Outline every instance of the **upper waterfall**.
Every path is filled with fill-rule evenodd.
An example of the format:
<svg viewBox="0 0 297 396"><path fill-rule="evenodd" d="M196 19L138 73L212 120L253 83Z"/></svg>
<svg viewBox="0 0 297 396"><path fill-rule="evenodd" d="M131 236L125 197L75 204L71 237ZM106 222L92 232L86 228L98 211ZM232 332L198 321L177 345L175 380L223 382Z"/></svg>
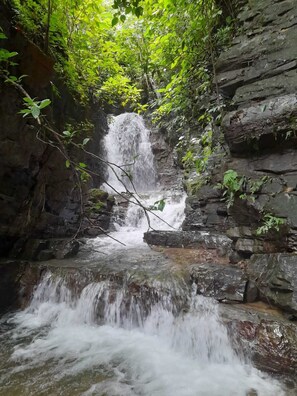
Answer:
<svg viewBox="0 0 297 396"><path fill-rule="evenodd" d="M125 191L125 186L131 191L135 188L137 192L144 192L154 190L156 183L156 176L154 166L154 159L149 138L150 131L145 126L143 118L139 115L135 113L125 113L115 117L112 117L112 121L110 125L109 131L104 140L104 144L107 155L107 161L111 164L108 168L108 174L107 183L119 192Z"/></svg>

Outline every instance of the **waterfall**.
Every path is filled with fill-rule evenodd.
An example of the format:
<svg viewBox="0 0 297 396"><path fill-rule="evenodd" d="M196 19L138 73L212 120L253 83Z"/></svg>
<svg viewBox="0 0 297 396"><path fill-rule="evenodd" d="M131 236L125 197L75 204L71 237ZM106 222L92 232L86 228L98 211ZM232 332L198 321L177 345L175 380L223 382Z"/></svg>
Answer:
<svg viewBox="0 0 297 396"><path fill-rule="evenodd" d="M154 159L149 138L149 131L145 126L143 118L135 113L126 113L112 118L109 131L104 140L104 144L107 154L107 159L112 165L108 169L108 184L112 185L118 192L125 191L125 185L131 192L135 188L137 192L149 191L155 188L156 180L154 165Z"/></svg>
<svg viewBox="0 0 297 396"><path fill-rule="evenodd" d="M154 229L165 230L179 229L184 218L184 211L186 195L181 186L162 186L157 182L158 176L155 171L154 160L150 140L150 132L146 127L143 119L140 115L133 113L125 113L112 118L109 131L104 140L106 157L110 164L119 164L130 176L126 176L122 169L112 165L108 169L107 183L102 187L109 192L115 194L114 189L118 192L125 190L124 185L130 191L135 193L135 197L128 195L129 202L128 206L124 211L124 216L121 215L121 206L114 210L114 227L116 231L109 234L114 238L122 242L129 248L137 246L144 248L143 233L150 227ZM112 240L106 240L100 237L89 243L95 250L106 249L112 245L114 249L118 250L122 248L120 244ZM163 211L154 210L145 213L142 207L150 209L162 199L165 204Z"/></svg>
<svg viewBox="0 0 297 396"><path fill-rule="evenodd" d="M280 396L284 394L279 384L264 375L242 360L233 350L225 327L221 321L218 311L218 304L214 300L197 295L195 289L191 289L182 268L175 266L161 254L152 250L142 242L142 232L148 228L147 219L141 207L132 198L122 218L115 211L113 238L125 243L124 247L116 241L107 237L99 237L86 243L86 257L80 256L76 262L67 261L50 264L44 271L27 308L2 319L0 323L0 396L57 396L243 396ZM180 188L166 188L158 186L148 132L141 117L135 114L124 114L115 118L105 141L109 162L120 164L131 177L124 176L119 168L110 169L108 182L119 191L123 188L119 179L132 188L131 180L139 193L138 198L144 207L152 207L157 200L165 199L165 210L156 216L149 214L151 225L155 228L179 227L183 218L185 195Z"/></svg>
<svg viewBox="0 0 297 396"><path fill-rule="evenodd" d="M70 281L48 270L44 275L35 292L30 306L24 311L16 314L8 322L15 327L3 334L1 342L8 337L14 340L14 347L12 351L8 368L15 364L13 371L9 374L6 366L0 366L0 379L2 388L7 396L17 394L17 383L21 380L23 395L59 395L59 389L64 389L63 395L154 396L246 396L249 390L254 389L259 396L283 395L281 389L272 381L263 379L256 370L244 364L232 349L226 329L219 320L218 305L209 299L196 295L195 290L183 301L187 304L182 311L178 305L178 300L160 287L149 292L144 289L132 293L125 284L116 286L112 278L102 281L89 283L78 293L72 289ZM29 339L31 333L33 338Z"/></svg>

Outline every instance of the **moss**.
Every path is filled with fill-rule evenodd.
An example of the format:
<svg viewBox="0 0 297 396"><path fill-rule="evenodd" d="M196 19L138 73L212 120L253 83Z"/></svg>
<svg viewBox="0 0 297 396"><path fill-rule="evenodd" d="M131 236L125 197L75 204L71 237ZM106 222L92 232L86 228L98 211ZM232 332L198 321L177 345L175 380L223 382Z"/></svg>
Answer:
<svg viewBox="0 0 297 396"><path fill-rule="evenodd" d="M102 203L103 202L107 200L109 196L108 193L99 189L93 188L88 191L89 198L89 201L97 203L98 201Z"/></svg>

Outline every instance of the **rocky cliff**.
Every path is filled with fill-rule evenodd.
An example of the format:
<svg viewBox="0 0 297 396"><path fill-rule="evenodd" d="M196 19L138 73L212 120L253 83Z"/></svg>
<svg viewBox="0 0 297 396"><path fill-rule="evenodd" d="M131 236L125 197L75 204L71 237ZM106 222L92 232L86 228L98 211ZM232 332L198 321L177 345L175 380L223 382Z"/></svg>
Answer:
<svg viewBox="0 0 297 396"><path fill-rule="evenodd" d="M188 198L184 230L206 230L226 233L233 241L233 247L243 258L255 253L286 251L297 251L297 170L296 153L297 111L297 49L296 45L297 29L297 3L293 0L268 0L252 1L246 3L238 16L239 28L230 48L220 55L216 65L216 83L227 107L222 122L222 131L230 153L214 169L210 182ZM222 182L226 170L236 171L237 182L241 183L240 191L235 191L234 203L227 205L226 198L231 191L226 191L223 198L224 188L218 189L217 184ZM256 232L268 219L267 214L281 222L280 231L270 225L267 232Z"/></svg>
<svg viewBox="0 0 297 396"><path fill-rule="evenodd" d="M28 238L53 238L71 236L77 231L80 220L80 197L73 174L65 165L65 159L57 149L48 144L42 143L44 131L36 129L36 123L28 117L24 118L18 113L23 106L23 94L2 80L0 82L1 95L0 102L0 118L1 122L0 133L0 256L7 256L13 248L16 255L22 250ZM64 83L54 71L54 62L52 58L41 51L35 44L28 40L22 31L11 24L12 16L9 9L1 5L0 24L9 40L3 40L1 44L11 51L15 51L19 53L14 59L17 64L12 71L15 76L26 75L22 83L24 88L31 96L39 99L51 98L52 104L46 115L53 125L60 131L64 131L69 123L78 131L87 127L87 133L91 140L88 144L88 149L96 154L100 154L100 141L107 128L106 118L104 113L97 109L95 105L89 104L84 106L78 103ZM71 152L76 160L87 162L90 168L98 167L94 160L89 160L78 152ZM99 177L86 187L97 187L101 181Z"/></svg>

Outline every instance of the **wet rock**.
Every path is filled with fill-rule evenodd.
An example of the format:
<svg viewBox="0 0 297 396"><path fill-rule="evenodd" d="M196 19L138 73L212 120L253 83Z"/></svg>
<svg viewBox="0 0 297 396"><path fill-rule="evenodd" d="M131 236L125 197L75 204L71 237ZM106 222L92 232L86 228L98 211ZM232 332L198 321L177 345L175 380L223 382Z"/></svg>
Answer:
<svg viewBox="0 0 297 396"><path fill-rule="evenodd" d="M191 279L197 286L197 293L208 297L212 297L219 301L230 302L243 302L245 297L245 291L247 282L247 278L241 269L234 267L229 267L216 264L202 264L200 265L196 265L191 267Z"/></svg>
<svg viewBox="0 0 297 396"><path fill-rule="evenodd" d="M114 196L110 195L106 192L97 188L93 188L88 191L86 195L86 201L84 207L84 211L85 217L82 222L80 235L91 237L95 237L102 234L108 230L110 226L113 207L116 201Z"/></svg>
<svg viewBox="0 0 297 396"><path fill-rule="evenodd" d="M263 244L260 241L252 239L251 239L242 238L238 239L235 245L235 250L239 252L250 256L255 253L262 253L264 250Z"/></svg>
<svg viewBox="0 0 297 396"><path fill-rule="evenodd" d="M227 255L231 249L231 245L232 241L227 237L223 235L205 232L185 231L150 231L145 233L144 234L144 240L150 245L172 247L187 247L191 248L200 247L204 247L208 249L215 249L219 251L222 256Z"/></svg>
<svg viewBox="0 0 297 396"><path fill-rule="evenodd" d="M249 356L253 363L257 368L266 372L276 374L280 377L283 376L296 382L297 358L297 325L285 319L280 313L272 311L269 307L265 308L254 305L240 305L233 306L221 304L220 309L221 315L229 330L230 337L233 342L236 349L244 352L246 356Z"/></svg>
<svg viewBox="0 0 297 396"><path fill-rule="evenodd" d="M60 259L75 257L79 250L80 245L77 240L61 239L30 239L26 241L17 242L14 248L11 252L11 256L17 259L37 261L45 261L50 260L55 258Z"/></svg>
<svg viewBox="0 0 297 396"><path fill-rule="evenodd" d="M63 259L75 257L78 253L80 245L78 241L77 240L73 240L69 242L62 241L64 242L59 241L57 244L53 243L52 248L54 251L55 258L59 259Z"/></svg>
<svg viewBox="0 0 297 396"><path fill-rule="evenodd" d="M297 255L293 254L272 254L268 255L254 255L248 264L247 270L249 277L256 285L258 289L260 298L292 314L297 315Z"/></svg>
<svg viewBox="0 0 297 396"><path fill-rule="evenodd" d="M23 291L21 280L22 277L27 270L29 266L29 262L10 260L0 261L0 315L10 310L15 309L20 307ZM37 284L34 282L34 286Z"/></svg>

